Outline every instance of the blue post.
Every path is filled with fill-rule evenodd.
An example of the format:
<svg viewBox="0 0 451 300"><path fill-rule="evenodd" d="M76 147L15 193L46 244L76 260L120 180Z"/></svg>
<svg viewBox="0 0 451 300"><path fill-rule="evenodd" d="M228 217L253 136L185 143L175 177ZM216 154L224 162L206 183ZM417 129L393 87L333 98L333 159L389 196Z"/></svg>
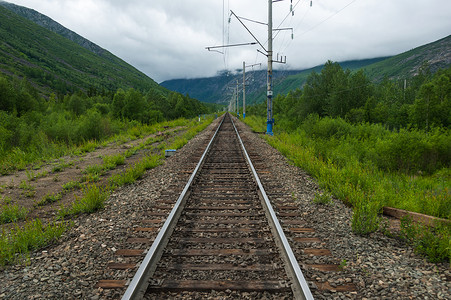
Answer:
<svg viewBox="0 0 451 300"><path fill-rule="evenodd" d="M243 113L243 121L245 118L245 113Z"/></svg>
<svg viewBox="0 0 451 300"><path fill-rule="evenodd" d="M266 134L269 135L273 136L273 129L274 119L270 119L272 120L268 120L267 123L267 130Z"/></svg>

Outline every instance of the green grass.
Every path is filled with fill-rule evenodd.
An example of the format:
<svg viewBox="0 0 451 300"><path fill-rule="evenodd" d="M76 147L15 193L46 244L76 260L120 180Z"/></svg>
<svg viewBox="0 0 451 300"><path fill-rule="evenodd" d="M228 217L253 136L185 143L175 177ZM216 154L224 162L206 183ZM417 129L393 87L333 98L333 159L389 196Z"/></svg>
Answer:
<svg viewBox="0 0 451 300"><path fill-rule="evenodd" d="M418 223L414 223L410 218L406 217L401 219L401 228L402 238L408 243L414 247L415 251L429 258L433 262L439 262L449 260L451 265L451 224L438 223L435 228L430 228Z"/></svg>
<svg viewBox="0 0 451 300"><path fill-rule="evenodd" d="M4 205L0 206L0 224L11 223L9 222L14 222L25 219L28 213L27 209L17 206L18 205L6 204L8 205Z"/></svg>
<svg viewBox="0 0 451 300"><path fill-rule="evenodd" d="M53 222L47 225L43 225L39 219L28 222L23 228L16 227L9 232L2 230L0 237L0 266L2 266L15 263L28 257L30 251L31 251L50 244L55 241L67 230L68 226L62 222Z"/></svg>
<svg viewBox="0 0 451 300"><path fill-rule="evenodd" d="M83 189L83 195L81 198L77 198L70 208L62 208L59 212L59 216L63 218L69 215L77 215L83 213L92 213L98 211L104 207L104 203L110 194L108 189L103 188L98 186L92 183Z"/></svg>
<svg viewBox="0 0 451 300"><path fill-rule="evenodd" d="M37 206L45 206L45 205L54 203L58 201L62 198L62 194L60 193L47 193L41 200L36 203Z"/></svg>
<svg viewBox="0 0 451 300"><path fill-rule="evenodd" d="M120 154L116 155L108 156L104 156L103 159L103 166L104 170L111 170L115 168L116 168L116 166L125 164L125 156Z"/></svg>
<svg viewBox="0 0 451 300"><path fill-rule="evenodd" d="M27 181L24 180L19 184L19 188L23 190L22 193L24 195L29 198L34 197L36 193L35 188L36 187L31 186Z"/></svg>
<svg viewBox="0 0 451 300"><path fill-rule="evenodd" d="M60 163L53 167L51 172L54 173L62 172L62 171L68 167L73 165L73 163L69 163L63 162L61 163Z"/></svg>
<svg viewBox="0 0 451 300"><path fill-rule="evenodd" d="M4 196L2 200L4 204L7 204L5 205L11 204L12 200L10 197L6 196Z"/></svg>
<svg viewBox="0 0 451 300"><path fill-rule="evenodd" d="M80 189L82 188L82 184L78 181L70 181L65 184L64 183L62 187L63 189L63 193L65 193L76 189Z"/></svg>
<svg viewBox="0 0 451 300"><path fill-rule="evenodd" d="M349 145L344 144L348 139L342 139L333 146L330 142L326 151L334 152L334 156L322 152L315 140L308 136L305 132L299 130L294 133L279 133L272 137L264 136L268 143L279 151L295 165L303 169L317 179L319 185L322 189L330 192L340 200L354 208L352 223L352 230L358 234L368 234L379 229L380 221L379 217L383 206L388 206L426 214L447 219L451 218L451 197L449 197L451 182L450 169L442 169L431 175L419 174L412 175L401 172L392 172L381 170L373 164L361 161L355 156L356 150ZM451 231L449 227L444 228L438 236L439 242L435 241L431 238L432 229L421 227L414 227L417 232L416 239L421 241L422 249L434 248L433 244L426 246L429 241L441 249L433 251L421 251L433 260L446 258L451 259L449 251ZM264 122L263 118L250 117L245 120L255 131L264 131ZM435 257L433 253L447 253L447 255Z"/></svg>
<svg viewBox="0 0 451 300"><path fill-rule="evenodd" d="M332 196L328 193L327 192L321 193L317 193L319 192L315 193L313 200L314 203L324 205L329 205L333 203Z"/></svg>
<svg viewBox="0 0 451 300"><path fill-rule="evenodd" d="M125 185L130 184L141 178L145 172L145 171L155 167L162 163L162 156L155 156L145 156L141 161L130 167L126 169L126 171L122 173L114 175L110 177L109 182L110 186L114 189L121 186Z"/></svg>

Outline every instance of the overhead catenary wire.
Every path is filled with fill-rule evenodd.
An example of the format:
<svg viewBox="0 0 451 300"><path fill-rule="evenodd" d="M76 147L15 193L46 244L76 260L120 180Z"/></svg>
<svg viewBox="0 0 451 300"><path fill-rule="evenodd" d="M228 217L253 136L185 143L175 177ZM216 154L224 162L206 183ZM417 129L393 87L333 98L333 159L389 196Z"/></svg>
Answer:
<svg viewBox="0 0 451 300"><path fill-rule="evenodd" d="M305 31L301 33L296 35L298 37L304 36L306 34L314 30L340 13L351 5L358 0L352 0L352 1L348 3L344 6L324 19L318 23L314 25ZM309 11L308 9L307 9L301 19L294 28L294 31L299 28ZM285 50L289 47L293 40L289 40L287 44L287 45L282 48L281 52L285 52ZM299 3L302 0L298 0L298 1L295 6L296 7ZM303 0L302 4L307 1Z"/></svg>
<svg viewBox="0 0 451 300"><path fill-rule="evenodd" d="M340 9L323 20L318 23L307 30L301 33L299 36L305 35L307 33L313 30L321 25L341 12L351 5L358 0L353 0Z"/></svg>

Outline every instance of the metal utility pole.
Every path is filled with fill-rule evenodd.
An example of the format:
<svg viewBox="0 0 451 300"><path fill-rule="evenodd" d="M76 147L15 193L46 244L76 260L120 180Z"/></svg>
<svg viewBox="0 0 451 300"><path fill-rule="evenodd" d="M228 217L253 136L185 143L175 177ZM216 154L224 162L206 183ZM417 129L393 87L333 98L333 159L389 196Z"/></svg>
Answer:
<svg viewBox="0 0 451 300"><path fill-rule="evenodd" d="M245 72L246 66L244 61L243 64L243 119L245 119L246 108L245 97L245 85L246 87L245 78ZM257 65L261 65L261 63L256 64L249 65L246 67L252 67Z"/></svg>
<svg viewBox="0 0 451 300"><path fill-rule="evenodd" d="M245 63L243 60L243 121L245 118L246 113L245 108L245 66L246 68Z"/></svg>
<svg viewBox="0 0 451 300"><path fill-rule="evenodd" d="M266 134L273 135L273 127L274 123L273 114L273 107L272 98L273 94L272 85L272 64L273 60L272 58L273 54L272 49L273 44L272 31L273 31L272 24L272 0L268 0L268 49L267 54L268 60L267 83L267 130Z"/></svg>
<svg viewBox="0 0 451 300"><path fill-rule="evenodd" d="M236 112L238 119L239 117L239 82L237 78L236 83Z"/></svg>

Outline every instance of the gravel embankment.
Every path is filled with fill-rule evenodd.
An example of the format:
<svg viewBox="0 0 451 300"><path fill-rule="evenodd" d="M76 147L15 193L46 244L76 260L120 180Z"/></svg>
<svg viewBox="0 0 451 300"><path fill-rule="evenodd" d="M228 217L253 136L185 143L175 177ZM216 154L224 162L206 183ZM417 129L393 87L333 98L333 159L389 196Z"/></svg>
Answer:
<svg viewBox="0 0 451 300"><path fill-rule="evenodd" d="M131 271L115 271L105 268L109 262L119 262L118 258L115 254L116 250L126 247L125 240L144 217L145 211L151 208L155 200L162 196L166 197L184 185L189 175L182 171L190 158L212 133L212 125L192 140L181 150L162 165L150 171L140 180L134 184L117 190L106 203L105 209L97 213L83 216L77 219L73 227L61 240L58 244L32 254L28 264L7 267L0 271L0 299L118 299L123 291L94 288L98 281L104 279L130 279L133 275ZM317 234L330 250L338 263L346 261L345 269L337 274L319 274L314 280L334 282L339 285L349 281L354 283L358 288L357 292L319 294L313 290L316 299L447 299L451 294L450 269L448 264L432 264L415 254L398 241L376 232L369 237L362 237L352 234L350 226L352 211L337 200L330 206L318 206L311 201L318 188L314 181L303 171L290 165L279 153L269 146L259 137L240 124L246 135L262 151L266 164L273 172L272 177L297 198L302 214L308 226L314 228ZM179 196L174 194L174 202Z"/></svg>

